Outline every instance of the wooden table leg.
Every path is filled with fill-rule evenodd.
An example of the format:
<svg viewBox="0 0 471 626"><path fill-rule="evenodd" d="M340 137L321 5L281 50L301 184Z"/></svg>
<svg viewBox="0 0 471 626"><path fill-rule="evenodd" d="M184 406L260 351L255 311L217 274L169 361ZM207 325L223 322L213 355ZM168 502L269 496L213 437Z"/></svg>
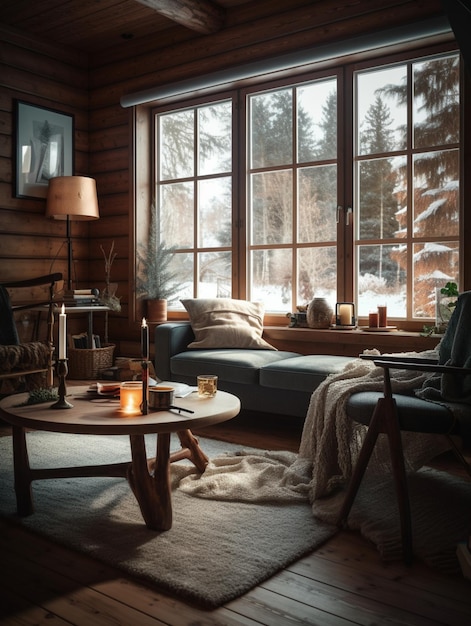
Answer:
<svg viewBox="0 0 471 626"><path fill-rule="evenodd" d="M14 481L16 496L18 515L23 516L31 515L34 511L31 486L32 478L28 455L25 430L19 426L13 425L12 430L13 449L14 461Z"/></svg>
<svg viewBox="0 0 471 626"><path fill-rule="evenodd" d="M153 530L169 530L172 525L172 512L170 478L170 433L159 433L157 437L157 448L153 477L149 472L144 435L130 435L132 462L128 471L128 480L139 504L146 526Z"/></svg>
<svg viewBox="0 0 471 626"><path fill-rule="evenodd" d="M184 430L182 431L178 431L178 436L183 449L187 449L188 451L186 458L192 461L196 468L202 473L204 472L209 460L207 456L203 452L200 447L197 439L190 430Z"/></svg>

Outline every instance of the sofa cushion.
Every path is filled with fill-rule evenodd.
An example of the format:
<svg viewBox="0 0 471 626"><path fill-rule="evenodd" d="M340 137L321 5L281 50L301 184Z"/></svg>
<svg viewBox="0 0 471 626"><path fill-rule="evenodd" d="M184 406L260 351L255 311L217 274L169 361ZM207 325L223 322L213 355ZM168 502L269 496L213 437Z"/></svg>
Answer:
<svg viewBox="0 0 471 626"><path fill-rule="evenodd" d="M263 329L264 307L262 303L256 303L226 298L218 298L208 299L199 298L180 300L190 316L191 325L196 339L188 345L188 349L217 348L260 349L277 350L262 338Z"/></svg>
<svg viewBox="0 0 471 626"><path fill-rule="evenodd" d="M355 357L326 355L311 355L299 356L288 360L273 362L262 367L260 374L260 385L266 387L286 389L301 391L312 392L329 374L341 372L347 363L349 363Z"/></svg>
<svg viewBox="0 0 471 626"><path fill-rule="evenodd" d="M261 350L220 349L222 350L193 350L180 353L171 357L171 370L172 378L178 380L178 377L195 377L200 374L217 374L221 380L247 384L259 384L259 372L262 367L275 362L287 360L292 360L300 354L292 352Z"/></svg>

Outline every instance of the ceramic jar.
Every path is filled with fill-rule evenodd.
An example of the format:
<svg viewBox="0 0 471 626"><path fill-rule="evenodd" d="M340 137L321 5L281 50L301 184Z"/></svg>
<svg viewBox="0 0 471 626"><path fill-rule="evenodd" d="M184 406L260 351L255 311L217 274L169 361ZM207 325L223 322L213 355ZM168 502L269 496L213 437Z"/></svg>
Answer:
<svg viewBox="0 0 471 626"><path fill-rule="evenodd" d="M332 325L333 309L325 298L315 298L308 304L307 315L307 323L310 328L328 328Z"/></svg>

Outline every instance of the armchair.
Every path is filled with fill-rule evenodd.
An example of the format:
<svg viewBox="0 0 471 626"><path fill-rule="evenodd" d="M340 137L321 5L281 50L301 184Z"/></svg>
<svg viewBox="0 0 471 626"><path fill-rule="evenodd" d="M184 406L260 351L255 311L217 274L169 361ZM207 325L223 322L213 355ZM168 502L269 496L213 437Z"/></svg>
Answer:
<svg viewBox="0 0 471 626"><path fill-rule="evenodd" d="M442 435L448 438L450 446L471 475L470 468L452 438L456 436L466 439L471 436L471 339L469 330L471 321L471 292L465 292L460 296L446 332L439 346L439 359L435 362L431 360L389 356L371 357L375 364L384 370L384 392L365 391L352 394L347 402L346 411L348 417L368 427L337 521L339 527L345 524L371 457L380 433L385 433L388 440L392 470L398 504L404 561L408 564L413 560L411 514L403 449L401 437L401 431ZM419 390L413 395L393 393L390 370L407 369L422 372L429 372L430 376Z"/></svg>
<svg viewBox="0 0 471 626"><path fill-rule="evenodd" d="M54 296L57 284L62 280L62 274L54 273L32 279L17 281L7 281L0 283L0 396L17 391L21 384L28 390L42 385L53 386L53 352ZM38 309L38 316L43 309L47 311L47 330L45 339L39 340L39 324L35 324L34 331L34 336L31 341L21 343L15 322L15 312ZM15 299L18 303L12 304L11 294L15 294Z"/></svg>

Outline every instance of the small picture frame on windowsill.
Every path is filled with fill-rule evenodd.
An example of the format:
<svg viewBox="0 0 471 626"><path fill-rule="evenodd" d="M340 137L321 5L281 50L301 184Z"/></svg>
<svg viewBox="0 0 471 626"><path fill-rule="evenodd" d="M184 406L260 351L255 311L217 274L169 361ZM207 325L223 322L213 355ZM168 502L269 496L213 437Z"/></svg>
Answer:
<svg viewBox="0 0 471 626"><path fill-rule="evenodd" d="M15 148L15 171L14 192L16 198L46 198L49 181L52 177L73 175L74 167L74 116L51 109L17 100L15 104L16 137Z"/></svg>

